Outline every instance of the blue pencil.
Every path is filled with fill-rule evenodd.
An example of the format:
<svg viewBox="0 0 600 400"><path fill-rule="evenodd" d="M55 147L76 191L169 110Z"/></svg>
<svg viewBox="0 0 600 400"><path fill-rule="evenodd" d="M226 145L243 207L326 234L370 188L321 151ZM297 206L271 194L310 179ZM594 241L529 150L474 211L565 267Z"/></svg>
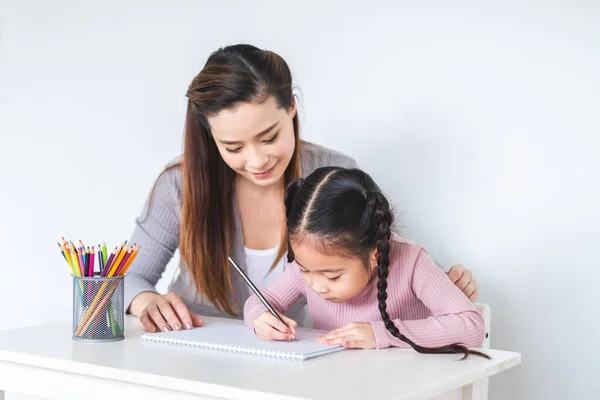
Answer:
<svg viewBox="0 0 600 400"><path fill-rule="evenodd" d="M99 243L98 248L99 250L97 254L98 254L98 262L99 274L101 274L104 267L104 262L100 244Z"/></svg>

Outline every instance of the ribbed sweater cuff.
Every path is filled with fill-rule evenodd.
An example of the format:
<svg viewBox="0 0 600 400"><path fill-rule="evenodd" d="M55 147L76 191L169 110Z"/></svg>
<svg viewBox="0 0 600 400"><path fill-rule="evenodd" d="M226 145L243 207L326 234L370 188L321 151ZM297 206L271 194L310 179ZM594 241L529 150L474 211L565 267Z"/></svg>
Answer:
<svg viewBox="0 0 600 400"><path fill-rule="evenodd" d="M374 332L376 343L376 347L379 349L383 348L387 348L391 346L388 329L387 330L383 321L372 321L371 324Z"/></svg>
<svg viewBox="0 0 600 400"><path fill-rule="evenodd" d="M131 304L131 303L136 296L144 292L149 292L158 293L155 287L148 282L144 279L136 275L127 275L124 279L124 309L127 313Z"/></svg>

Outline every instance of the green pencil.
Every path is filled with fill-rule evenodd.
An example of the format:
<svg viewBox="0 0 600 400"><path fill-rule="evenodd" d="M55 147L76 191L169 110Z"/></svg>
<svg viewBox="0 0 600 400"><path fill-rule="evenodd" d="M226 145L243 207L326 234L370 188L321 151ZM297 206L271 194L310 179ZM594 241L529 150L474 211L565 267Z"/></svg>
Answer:
<svg viewBox="0 0 600 400"><path fill-rule="evenodd" d="M106 265L108 259L107 252L107 248L105 242L102 243L102 248L103 264Z"/></svg>

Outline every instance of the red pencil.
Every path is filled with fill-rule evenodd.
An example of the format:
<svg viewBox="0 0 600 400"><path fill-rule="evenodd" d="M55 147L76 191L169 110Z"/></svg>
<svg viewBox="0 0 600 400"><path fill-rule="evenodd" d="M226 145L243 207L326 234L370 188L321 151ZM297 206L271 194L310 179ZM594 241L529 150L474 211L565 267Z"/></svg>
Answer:
<svg viewBox="0 0 600 400"><path fill-rule="evenodd" d="M121 261L114 274L112 275L115 276L119 276L127 261L131 256L133 251L133 247L135 246L130 246L130 247L125 255Z"/></svg>

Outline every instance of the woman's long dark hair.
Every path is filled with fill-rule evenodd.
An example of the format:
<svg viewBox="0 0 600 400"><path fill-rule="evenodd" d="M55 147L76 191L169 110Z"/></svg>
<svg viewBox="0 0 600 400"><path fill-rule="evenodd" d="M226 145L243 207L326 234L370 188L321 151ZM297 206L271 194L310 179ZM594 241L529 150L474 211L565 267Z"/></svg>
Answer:
<svg viewBox="0 0 600 400"><path fill-rule="evenodd" d="M377 248L378 280L378 306L383 321L388 331L394 336L405 342L418 352L435 354L462 353L465 359L470 353L489 358L487 354L471 350L461 344L453 344L435 348L422 347L412 341L401 333L390 318L386 308L388 267L390 263L390 240L394 218L388 202L377 185L368 174L358 169L348 169L336 167L317 168L307 179L298 179L290 183L287 189L285 200L289 238L300 243L308 234L319 239L310 242L321 247L317 249L325 254L339 254L360 258L368 267L370 254ZM292 262L295 258L290 242L288 244L288 261Z"/></svg>
<svg viewBox="0 0 600 400"><path fill-rule="evenodd" d="M273 52L260 49L250 45L239 44L222 48L211 54L204 67L191 83L187 92L188 101L186 117L183 157L181 162L168 167L163 173L171 169L180 168L182 172L182 210L179 247L182 261L191 274L198 292L203 294L219 310L223 310L232 315L236 314L229 296L233 291L230 276L230 266L226 258L231 252L232 239L235 235L234 198L234 188L236 173L223 161L211 132L207 118L242 103L262 103L273 96L280 108L290 110L294 105L292 78L290 70L283 58ZM284 175L285 185L300 176L299 139L299 127L297 113L292 120L296 144L294 153ZM277 261L284 255L287 247L286 228L282 225L282 235Z"/></svg>

